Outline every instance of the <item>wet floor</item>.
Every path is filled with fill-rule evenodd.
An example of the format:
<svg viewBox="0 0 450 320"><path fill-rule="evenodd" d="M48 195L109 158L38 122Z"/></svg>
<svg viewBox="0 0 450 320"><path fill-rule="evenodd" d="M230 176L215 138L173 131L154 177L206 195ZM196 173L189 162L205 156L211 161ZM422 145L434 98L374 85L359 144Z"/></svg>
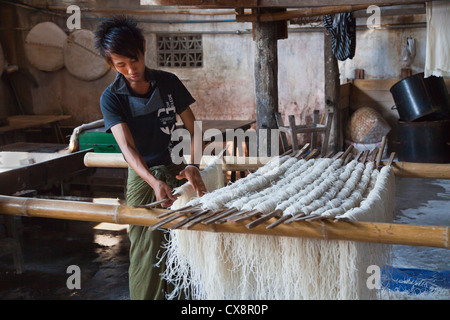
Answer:
<svg viewBox="0 0 450 320"><path fill-rule="evenodd" d="M0 257L0 299L29 300L86 300L116 300L129 299L128 284L128 270L129 262L128 258L129 242L125 228L118 230L111 230L115 225L102 224L87 222L32 218L22 218L22 224L23 232L22 243L25 271L21 274L16 274L11 254ZM75 273L69 266L78 266L80 278L75 278Z"/></svg>

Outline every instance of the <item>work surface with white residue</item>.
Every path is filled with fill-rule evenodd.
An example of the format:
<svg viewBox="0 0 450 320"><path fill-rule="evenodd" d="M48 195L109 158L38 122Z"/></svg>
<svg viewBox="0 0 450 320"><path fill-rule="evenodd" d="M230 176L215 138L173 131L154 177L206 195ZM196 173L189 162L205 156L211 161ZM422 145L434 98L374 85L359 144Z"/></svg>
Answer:
<svg viewBox="0 0 450 320"><path fill-rule="evenodd" d="M388 295L384 298L415 299L436 299L445 300L450 299L450 250L437 248L397 245L393 245L393 267L399 270L401 278L395 286L400 291L394 296ZM407 178L396 178L396 207L394 219L395 223L423 225L450 226L450 180ZM411 294L413 290L417 294Z"/></svg>

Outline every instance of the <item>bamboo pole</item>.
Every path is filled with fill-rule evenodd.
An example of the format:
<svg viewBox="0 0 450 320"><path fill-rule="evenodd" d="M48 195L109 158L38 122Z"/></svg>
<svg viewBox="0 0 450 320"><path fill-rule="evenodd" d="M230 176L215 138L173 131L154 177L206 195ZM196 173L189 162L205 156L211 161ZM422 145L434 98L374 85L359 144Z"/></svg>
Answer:
<svg viewBox="0 0 450 320"><path fill-rule="evenodd" d="M87 152L84 158L84 165L87 167L118 168L128 168L128 165L121 153L103 153ZM222 158L223 171L235 171L256 170L270 161L271 157L249 157L227 156L223 156ZM218 158L215 156L203 156L200 164L200 168L203 169L213 160Z"/></svg>
<svg viewBox="0 0 450 320"><path fill-rule="evenodd" d="M128 168L128 164L121 153L102 153L88 152L84 158L84 163L86 167L95 167L116 168Z"/></svg>
<svg viewBox="0 0 450 320"><path fill-rule="evenodd" d="M392 162L392 167L396 176L400 177L421 178L450 179L450 164L434 163L417 163L396 161L398 162ZM127 168L128 166L122 155L118 153L91 153L86 154L84 158L84 164L89 167ZM223 171L235 171L256 170L265 164L271 158L242 157L224 156ZM204 161L199 165L203 169L210 158L215 158L206 156L202 158ZM381 161L381 165L386 166L389 161Z"/></svg>
<svg viewBox="0 0 450 320"><path fill-rule="evenodd" d="M269 229L265 227L275 222L277 218L272 218L251 229L247 229L244 223L239 222L216 224L207 224L199 223L191 226L190 230L212 232L239 233L294 237L301 237L328 240L344 240L390 244L444 248L449 249L449 227L441 226L425 226L383 223L361 222L332 222L328 221L294 222L288 224L280 224L275 228ZM41 199L6 196L0 196L0 213L5 214L31 217L50 218L72 220L153 226L161 221L157 216L169 210L152 208L153 209L136 208L118 205L91 203L72 201ZM172 220L164 226L168 228L182 221L182 217Z"/></svg>
<svg viewBox="0 0 450 320"><path fill-rule="evenodd" d="M403 162L399 161L397 162L392 162L391 166L394 170L394 174L399 177L422 178L447 179L450 179L450 164L432 163L425 163ZM388 162L382 160L382 165L387 165Z"/></svg>

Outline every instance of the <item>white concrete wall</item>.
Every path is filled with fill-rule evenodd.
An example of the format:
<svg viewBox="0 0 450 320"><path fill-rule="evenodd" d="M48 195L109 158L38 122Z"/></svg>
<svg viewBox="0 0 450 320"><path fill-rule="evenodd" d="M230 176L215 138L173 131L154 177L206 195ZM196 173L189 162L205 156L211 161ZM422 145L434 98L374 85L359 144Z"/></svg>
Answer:
<svg viewBox="0 0 450 320"><path fill-rule="evenodd" d="M191 69L173 68L164 69L176 73L185 84L197 101L193 108L198 119L256 119L255 90L253 67L254 63L254 43L252 36L250 23L212 22L231 19L235 16L187 16L183 15L145 16L135 15L137 19L146 20L141 23L147 40L146 62L149 67L156 68L156 33L194 32L203 34L204 67ZM290 31L288 39L278 41L279 55L279 109L286 118L290 114L298 115L298 122L303 124L310 123L314 109L324 110L323 29L319 28L315 31L309 32ZM73 115L72 126L100 119L99 98L102 92L114 78L114 72L110 71L103 78L93 81L82 81L75 78L64 69L56 72L48 73L37 70L26 63L23 49L14 51L21 56L14 59L23 67L30 71L40 84L38 88L27 87L31 95L31 102L34 113L40 114L63 113ZM417 55L412 65L413 73L422 71L425 60L425 49L426 29L422 27L381 30L360 30L357 34L356 56L351 60L339 63L342 80L354 77L354 69L364 69L367 79L399 78L401 67L399 63L402 44L407 37L415 37L417 47ZM68 32L64 18L33 12L17 8L17 27L21 29L20 36L15 37L16 47L22 47L27 31L39 22L52 20ZM210 20L212 23L152 23L148 21L163 19L172 21L181 19L196 20ZM93 30L100 19L82 20L82 28ZM423 16L406 22L424 21ZM398 23L399 21L391 19L385 21ZM90 1L89 6L96 1Z"/></svg>

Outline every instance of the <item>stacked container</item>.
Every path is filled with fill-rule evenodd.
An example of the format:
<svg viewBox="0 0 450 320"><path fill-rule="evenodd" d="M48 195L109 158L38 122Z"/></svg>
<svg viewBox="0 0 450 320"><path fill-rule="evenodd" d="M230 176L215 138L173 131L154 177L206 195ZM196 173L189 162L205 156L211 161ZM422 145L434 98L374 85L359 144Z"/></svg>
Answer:
<svg viewBox="0 0 450 320"><path fill-rule="evenodd" d="M394 108L398 111L399 116L398 125L398 160L401 161L427 163L450 163L450 98L443 78L433 76L424 78L424 73L419 73L401 80L391 87L390 91L393 97L395 104Z"/></svg>

